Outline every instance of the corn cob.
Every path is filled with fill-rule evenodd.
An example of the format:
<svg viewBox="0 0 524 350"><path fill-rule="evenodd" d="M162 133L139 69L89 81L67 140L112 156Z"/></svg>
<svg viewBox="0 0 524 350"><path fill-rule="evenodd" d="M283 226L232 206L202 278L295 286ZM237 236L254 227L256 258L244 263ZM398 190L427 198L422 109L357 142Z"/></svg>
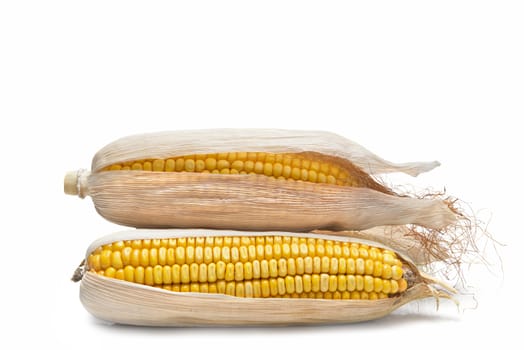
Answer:
<svg viewBox="0 0 524 350"><path fill-rule="evenodd" d="M380 317L410 301L430 296L450 297L448 292L435 290L429 284L438 282L420 273L411 262L397 253L375 243L340 237L314 234L271 232L252 233L235 231L191 230L140 230L125 232L104 238L92 244L87 252L81 287L81 299L85 307L97 317L120 323L153 325L225 324L259 324L337 322L354 322ZM274 314L276 305L288 311ZM305 319L301 310L311 311Z"/></svg>
<svg viewBox="0 0 524 350"><path fill-rule="evenodd" d="M412 175L432 169L439 163L417 163L391 164L350 141L331 133L275 130L205 130L157 133L127 137L106 146L95 155L91 170L67 173L63 187L66 193L91 197L98 212L110 221L134 227L173 227L188 228L197 227L226 229L302 231L316 229L364 229L381 225L417 224L431 228L441 228L456 221L456 215L444 201L399 196L373 178L374 174L393 171L403 171Z"/></svg>

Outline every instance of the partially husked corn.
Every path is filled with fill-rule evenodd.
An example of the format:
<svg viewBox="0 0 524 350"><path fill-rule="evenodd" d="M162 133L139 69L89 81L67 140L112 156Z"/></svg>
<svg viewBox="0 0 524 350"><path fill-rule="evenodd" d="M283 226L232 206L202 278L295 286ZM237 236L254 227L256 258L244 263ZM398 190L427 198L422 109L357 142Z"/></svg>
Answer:
<svg viewBox="0 0 524 350"><path fill-rule="evenodd" d="M405 255L373 241L349 237L312 233L298 233L278 231L255 232L205 229L151 230L136 229L103 237L91 244L84 259L72 279L80 282L80 299L85 308L98 318L117 323L153 326L238 325L278 325L357 322L380 318L409 302L429 297L451 298L455 290L420 271Z"/></svg>
<svg viewBox="0 0 524 350"><path fill-rule="evenodd" d="M164 159L148 159L129 161L106 166L102 171L134 170L164 172L186 172L224 174L240 174L263 175L282 180L289 180L357 187L367 187L379 189L379 185L360 169L348 162L344 163L331 157L323 156L312 152L299 154L277 154L261 152L231 152L227 153L188 155Z"/></svg>
<svg viewBox="0 0 524 350"><path fill-rule="evenodd" d="M168 132L129 136L109 144L95 154L90 169L67 173L64 179L64 192L82 197L90 196L99 214L114 223L141 228L183 228L232 229L246 231L280 231L307 232L315 229L344 230L362 230L377 226L413 224L439 229L457 221L457 216L445 200L427 199L397 194L373 176L381 172L400 171L416 174L434 167L437 163L410 163L394 164L384 160L352 142L334 134L319 132L272 130L221 130Z"/></svg>
<svg viewBox="0 0 524 350"><path fill-rule="evenodd" d="M403 263L393 251L357 243L341 242L329 239L307 238L284 236L216 236L212 237L192 237L161 239L147 239L119 241L96 248L88 257L87 270L104 276L179 292L200 292L225 294L241 297L272 297L350 299L380 299L401 293L407 289L408 283L403 277Z"/></svg>

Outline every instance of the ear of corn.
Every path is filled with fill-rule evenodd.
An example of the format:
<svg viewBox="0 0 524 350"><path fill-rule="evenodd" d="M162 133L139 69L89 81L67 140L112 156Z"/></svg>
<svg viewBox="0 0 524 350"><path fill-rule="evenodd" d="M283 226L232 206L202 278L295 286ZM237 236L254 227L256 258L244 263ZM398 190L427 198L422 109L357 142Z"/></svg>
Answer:
<svg viewBox="0 0 524 350"><path fill-rule="evenodd" d="M361 244L314 238L304 238L285 236L229 236L197 237L166 239L118 241L98 248L88 256L87 269L99 275L176 291L217 293L243 297L294 297L349 299L372 299L385 298L405 291L408 285L403 276L403 265L394 252Z"/></svg>
<svg viewBox="0 0 524 350"><path fill-rule="evenodd" d="M274 230L301 231L317 229L346 230L360 230L383 225L415 224L434 229L440 229L457 221L457 216L445 201L438 199L423 199L397 195L369 175L375 172L396 170L416 173L431 168L427 163L394 166L352 142L330 133L269 130L221 130L215 131L170 132L128 137L106 146L95 155L91 171L68 173L63 186L66 193L91 196L98 212L109 220L123 225L146 228L159 227L190 228L194 227L249 230Z"/></svg>
<svg viewBox="0 0 524 350"><path fill-rule="evenodd" d="M88 250L86 264L81 283L81 300L85 307L97 317L120 323L142 325L192 325L301 324L329 322L356 322L384 316L407 302L426 297L450 297L449 292L435 290L429 285L437 281L421 274L414 265L394 251L376 244L343 237L330 237L314 234L265 232L254 233L233 231L193 230L135 230L109 236L93 243Z"/></svg>

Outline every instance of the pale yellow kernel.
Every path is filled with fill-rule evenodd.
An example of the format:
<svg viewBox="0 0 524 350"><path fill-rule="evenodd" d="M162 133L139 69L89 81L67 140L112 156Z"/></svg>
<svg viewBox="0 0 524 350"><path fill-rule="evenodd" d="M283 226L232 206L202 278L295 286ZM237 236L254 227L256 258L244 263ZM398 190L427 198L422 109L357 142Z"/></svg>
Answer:
<svg viewBox="0 0 524 350"><path fill-rule="evenodd" d="M388 280L382 280L382 284L383 284L382 288L382 292L387 294L391 292L391 282Z"/></svg>
<svg viewBox="0 0 524 350"><path fill-rule="evenodd" d="M323 292L327 292L329 289L329 277L331 277L327 274L323 273L324 274L320 274L320 291Z"/></svg>
<svg viewBox="0 0 524 350"><path fill-rule="evenodd" d="M294 242L290 245L291 251L291 257L293 258L297 258L300 254L300 250L298 242Z"/></svg>
<svg viewBox="0 0 524 350"><path fill-rule="evenodd" d="M254 170L253 168L254 173L259 174L263 174L264 172L264 163L260 161L257 161L254 165Z"/></svg>
<svg viewBox="0 0 524 350"><path fill-rule="evenodd" d="M264 175L268 176L272 176L273 174L273 164L271 163L266 162L265 164L264 162L264 167L263 171Z"/></svg>
<svg viewBox="0 0 524 350"><path fill-rule="evenodd" d="M256 260L253 260L252 263L252 277L253 279L257 279L261 278L261 266L260 261Z"/></svg>
<svg viewBox="0 0 524 350"><path fill-rule="evenodd" d="M243 281L244 279L244 265L242 262L238 262L234 264L234 277L235 281Z"/></svg>
<svg viewBox="0 0 524 350"><path fill-rule="evenodd" d="M323 173L317 173L317 182L320 183L327 183L327 178L325 174Z"/></svg>
<svg viewBox="0 0 524 350"><path fill-rule="evenodd" d="M301 170L299 168L295 167L293 167L291 173L291 177L295 180L300 180L301 178Z"/></svg>
<svg viewBox="0 0 524 350"><path fill-rule="evenodd" d="M129 282L134 282L135 270L132 266L126 266L124 269L124 280L125 280Z"/></svg>
<svg viewBox="0 0 524 350"><path fill-rule="evenodd" d="M277 277L278 275L278 263L276 259L273 259L269 260L269 273L270 277Z"/></svg>
<svg viewBox="0 0 524 350"><path fill-rule="evenodd" d="M309 177L309 171L306 169L303 168L299 171L301 171L300 176L300 180L304 181L308 181Z"/></svg>
<svg viewBox="0 0 524 350"><path fill-rule="evenodd" d="M342 258L338 258L338 273L342 274L346 274L347 272L347 261L345 258L341 257Z"/></svg>
<svg viewBox="0 0 524 350"><path fill-rule="evenodd" d="M155 248L151 248L149 251L149 264L152 266L154 266L158 264L158 250Z"/></svg>
<svg viewBox="0 0 524 350"><path fill-rule="evenodd" d="M186 171L187 172L194 172L196 167L195 161L193 159L189 159L184 162L184 169L182 169Z"/></svg>
<svg viewBox="0 0 524 350"><path fill-rule="evenodd" d="M108 169L113 171L116 170L122 170L122 166L119 164L113 164L115 165L110 165L112 166Z"/></svg>
<svg viewBox="0 0 524 350"><path fill-rule="evenodd" d="M297 260L292 258L288 258L286 261L287 265L287 274L293 276L296 274L296 262ZM298 258L296 259L300 259L302 258Z"/></svg>
<svg viewBox="0 0 524 350"><path fill-rule="evenodd" d="M284 164L283 169L281 176L287 179L289 179L291 177L292 169L289 165L285 165Z"/></svg>
<svg viewBox="0 0 524 350"><path fill-rule="evenodd" d="M185 285L181 285L180 288L180 292L189 292L191 291L190 286L189 284L183 284Z"/></svg>
<svg viewBox="0 0 524 350"><path fill-rule="evenodd" d="M145 271L144 267L140 266L139 266L134 269L134 281L135 283L144 284L145 278Z"/></svg>
<svg viewBox="0 0 524 350"><path fill-rule="evenodd" d="M197 250L196 255L196 259L199 263L203 262L207 264L211 263L213 260L213 251L212 247L206 246L204 247L197 247L201 249L199 250ZM200 256L200 251L201 250L202 252L202 256Z"/></svg>
<svg viewBox="0 0 524 350"><path fill-rule="evenodd" d="M217 159L220 160L227 160L227 159L229 155L230 154L226 152L224 153L218 153L216 156Z"/></svg>
<svg viewBox="0 0 524 350"><path fill-rule="evenodd" d="M374 291L378 293L382 291L383 289L383 280L379 278L374 278Z"/></svg>
<svg viewBox="0 0 524 350"><path fill-rule="evenodd" d="M140 251L140 265L141 265L145 267L149 265L149 252L150 252L148 248L145 248Z"/></svg>
<svg viewBox="0 0 524 350"><path fill-rule="evenodd" d="M153 284L154 286L154 278L153 267L149 266L146 266L144 270L144 284L152 286Z"/></svg>
<svg viewBox="0 0 524 350"><path fill-rule="evenodd" d="M247 152L237 152L236 155L236 159L242 161L246 161L248 159Z"/></svg>
<svg viewBox="0 0 524 350"><path fill-rule="evenodd" d="M374 261L370 259L366 259L365 262L365 274L368 275L373 275L374 267Z"/></svg>
<svg viewBox="0 0 524 350"><path fill-rule="evenodd" d="M259 280L255 280L252 282L253 288L253 297L258 298L262 297L261 283Z"/></svg>
<svg viewBox="0 0 524 350"><path fill-rule="evenodd" d="M353 291L351 294L351 299L357 300L361 299L361 293L357 291Z"/></svg>
<svg viewBox="0 0 524 350"><path fill-rule="evenodd" d="M225 245L222 248L221 253L221 257L222 261L223 261L227 263L231 261L230 247Z"/></svg>
<svg viewBox="0 0 524 350"><path fill-rule="evenodd" d="M346 290L347 286L347 277L344 275L340 275L336 276L332 276L337 278L337 286L338 290L342 292Z"/></svg>
<svg viewBox="0 0 524 350"><path fill-rule="evenodd" d="M286 294L286 283L284 278L280 278L280 276L277 280L278 294L282 296Z"/></svg>
<svg viewBox="0 0 524 350"><path fill-rule="evenodd" d="M305 274L307 275L303 275L302 278L303 288L304 292L311 292L312 290L312 278L310 274Z"/></svg>
<svg viewBox="0 0 524 350"><path fill-rule="evenodd" d="M330 292L334 292L337 291L338 285L338 279L336 275L329 275L329 290Z"/></svg>
<svg viewBox="0 0 524 350"><path fill-rule="evenodd" d="M163 270L162 266L158 265L155 265L153 268L153 280L154 284L162 284L163 282Z"/></svg>
<svg viewBox="0 0 524 350"><path fill-rule="evenodd" d="M286 276L284 280L285 284L285 291L289 294L291 294L295 292L295 281L294 277L290 276Z"/></svg>
<svg viewBox="0 0 524 350"><path fill-rule="evenodd" d="M195 166L194 171L198 172L202 172L202 171L206 170L206 165L205 160L199 159L195 161Z"/></svg>
<svg viewBox="0 0 524 350"><path fill-rule="evenodd" d="M232 171L233 169L239 171L239 172L243 170L244 168L244 162L243 162L239 160L234 160L236 161L232 161L231 166Z"/></svg>
<svg viewBox="0 0 524 350"><path fill-rule="evenodd" d="M278 286L277 279L273 278L272 277L269 281L270 292L271 296L273 296L274 297L278 295Z"/></svg>
<svg viewBox="0 0 524 350"><path fill-rule="evenodd" d="M244 171L249 174L250 173L254 172L255 164L253 161L249 160L244 163Z"/></svg>
<svg viewBox="0 0 524 350"><path fill-rule="evenodd" d="M207 158L205 161L205 166L206 170L212 171L216 169L217 167L217 160L214 158Z"/></svg>
<svg viewBox="0 0 524 350"><path fill-rule="evenodd" d="M396 265L394 266L392 266L392 277L394 280L398 280L402 278L403 273L402 268Z"/></svg>
<svg viewBox="0 0 524 350"><path fill-rule="evenodd" d="M118 280L124 280L124 269L117 269L115 272L115 278Z"/></svg>
<svg viewBox="0 0 524 350"><path fill-rule="evenodd" d="M131 169L132 170L142 170L143 168L141 163L136 162L132 164Z"/></svg>
<svg viewBox="0 0 524 350"><path fill-rule="evenodd" d="M365 260L361 258L357 258L355 262L356 268L356 273L360 275L363 275L365 272Z"/></svg>
<svg viewBox="0 0 524 350"><path fill-rule="evenodd" d="M186 248L185 257L185 262L188 264L190 264L194 262L195 260L195 249L192 245L188 245Z"/></svg>
<svg viewBox="0 0 524 350"><path fill-rule="evenodd" d="M367 246L361 245L361 247L359 249L359 257L366 259L369 257L368 248Z"/></svg>
<svg viewBox="0 0 524 350"><path fill-rule="evenodd" d="M276 163L272 165L274 166L273 167L272 172L273 172L273 176L277 178L281 176L283 172L283 165L280 163Z"/></svg>
<svg viewBox="0 0 524 350"><path fill-rule="evenodd" d="M364 289L366 292L370 292L374 290L374 281L373 277L367 275L365 276L364 277Z"/></svg>
<svg viewBox="0 0 524 350"><path fill-rule="evenodd" d="M227 264L223 261L218 261L216 264L216 270L217 280L220 280L225 279L226 270Z"/></svg>
<svg viewBox="0 0 524 350"><path fill-rule="evenodd" d="M165 284L171 284L172 282L172 270L171 266L163 266L162 269L162 283Z"/></svg>
<svg viewBox="0 0 524 350"><path fill-rule="evenodd" d="M207 282L208 280L208 266L205 264L202 263L198 265L199 269L198 270L198 281L201 282Z"/></svg>
<svg viewBox="0 0 524 350"><path fill-rule="evenodd" d="M122 250L121 256L122 258L122 262L124 265L128 265L131 264L131 257L133 249L129 246L128 246L123 249Z"/></svg>
<svg viewBox="0 0 524 350"><path fill-rule="evenodd" d="M278 265L277 264L278 272L278 276L279 276L283 277L287 275L287 260L283 258L282 258L277 261ZM270 265L271 267L271 264Z"/></svg>
<svg viewBox="0 0 524 350"><path fill-rule="evenodd" d="M254 261L253 260L257 259L257 255L256 246L252 244L247 247L248 256L248 260L250 261Z"/></svg>
<svg viewBox="0 0 524 350"><path fill-rule="evenodd" d="M294 279L294 289L296 293L302 293L303 291L303 281L302 276L294 276L294 278L292 277L290 277Z"/></svg>
<svg viewBox="0 0 524 350"><path fill-rule="evenodd" d="M390 280L391 288L391 289L390 293L393 294L397 293L399 290L399 283L395 280Z"/></svg>
<svg viewBox="0 0 524 350"><path fill-rule="evenodd" d="M173 159L167 159L165 165L165 170L168 171L175 171L175 160Z"/></svg>
<svg viewBox="0 0 524 350"><path fill-rule="evenodd" d="M314 274L312 275L311 276L311 290L314 292L319 292L321 287L320 284L320 275L318 274Z"/></svg>
<svg viewBox="0 0 524 350"><path fill-rule="evenodd" d="M391 265L391 266L395 265L396 259L392 254L388 253L385 252L383 255L383 263L386 264Z"/></svg>
<svg viewBox="0 0 524 350"><path fill-rule="evenodd" d="M308 274L312 274L313 272L313 258L310 256L308 256L304 258L304 272Z"/></svg>
<svg viewBox="0 0 524 350"><path fill-rule="evenodd" d="M131 167L129 166L124 166L120 169L124 171L131 170Z"/></svg>
<svg viewBox="0 0 524 350"><path fill-rule="evenodd" d="M175 160L175 170L176 172L180 172L184 170L184 166L185 162L184 158L179 158Z"/></svg>
<svg viewBox="0 0 524 350"><path fill-rule="evenodd" d="M273 257L277 259L281 258L282 256L282 245L277 243L274 243L273 246Z"/></svg>
<svg viewBox="0 0 524 350"><path fill-rule="evenodd" d="M240 256L239 247L235 246L234 246L230 248L231 257L231 261L232 263L236 263L236 262L240 261Z"/></svg>
<svg viewBox="0 0 524 350"><path fill-rule="evenodd" d="M228 295L235 296L236 289L235 282L227 282L225 288L225 294Z"/></svg>
<svg viewBox="0 0 524 350"><path fill-rule="evenodd" d="M143 250L139 249L134 249L131 254L130 261L131 265L135 267L140 266L141 252ZM101 254L101 258L102 260L102 256Z"/></svg>
<svg viewBox="0 0 524 350"><path fill-rule="evenodd" d="M167 257L167 251L166 247L160 247L159 249L158 247L158 252L157 257L159 266L160 265L166 265Z"/></svg>
<svg viewBox="0 0 524 350"><path fill-rule="evenodd" d="M222 247L218 246L216 246L212 248L213 254L213 261L216 262L220 261L221 259L221 255Z"/></svg>
<svg viewBox="0 0 524 350"><path fill-rule="evenodd" d="M374 264L373 271L373 275L376 277L381 277L383 270L383 265L381 261L375 261Z"/></svg>
<svg viewBox="0 0 524 350"><path fill-rule="evenodd" d="M355 276L356 286L356 290L360 291L364 290L364 279L362 275L357 275Z"/></svg>
<svg viewBox="0 0 524 350"><path fill-rule="evenodd" d="M266 298L271 296L271 292L269 280L263 280L260 282L261 290L261 295Z"/></svg>
<svg viewBox="0 0 524 350"><path fill-rule="evenodd" d="M330 268L330 258L326 256L325 256L321 258L321 272L325 273L329 272Z"/></svg>
<svg viewBox="0 0 524 350"><path fill-rule="evenodd" d="M383 264L382 268L382 272L381 277L384 279L391 279L393 275L392 267L391 266L387 264Z"/></svg>
<svg viewBox="0 0 524 350"><path fill-rule="evenodd" d="M348 275L346 279L346 289L351 292L352 291L356 290L356 277L353 275Z"/></svg>
<svg viewBox="0 0 524 350"><path fill-rule="evenodd" d="M97 255L90 255L88 261L88 268L91 270L97 271L101 270L100 261L100 254L95 254Z"/></svg>
<svg viewBox="0 0 524 350"><path fill-rule="evenodd" d="M226 265L226 269L224 279L227 281L233 281L235 278L235 265L232 263L227 263Z"/></svg>
<svg viewBox="0 0 524 350"><path fill-rule="evenodd" d="M171 269L172 275L171 279L173 284L179 284L181 281L181 275L180 277L181 270L180 265L173 265Z"/></svg>
<svg viewBox="0 0 524 350"><path fill-rule="evenodd" d="M177 264L181 264L180 265L185 263L185 253L186 249L184 247L180 246L178 246L175 251L175 260Z"/></svg>
<svg viewBox="0 0 524 350"><path fill-rule="evenodd" d="M321 258L319 256L315 256L313 259L313 270L312 272L317 274L320 273L321 273L322 268L321 270L322 265L321 262Z"/></svg>
<svg viewBox="0 0 524 350"><path fill-rule="evenodd" d="M316 256L323 257L325 254L325 246L323 244L319 243L317 243L315 247L316 255Z"/></svg>
<svg viewBox="0 0 524 350"><path fill-rule="evenodd" d="M105 269L112 265L111 264L112 251L108 249L104 249L100 254L100 267L103 269Z"/></svg>
<svg viewBox="0 0 524 350"><path fill-rule="evenodd" d="M273 256L273 248L272 244L266 244L265 247L264 251L264 255L266 259L271 259Z"/></svg>
<svg viewBox="0 0 524 350"><path fill-rule="evenodd" d="M260 262L261 272L261 278L267 278L270 276L269 265L268 261L267 260L263 260Z"/></svg>
<svg viewBox="0 0 524 350"><path fill-rule="evenodd" d="M190 281L190 269L188 264L184 264L181 266L180 273L180 282L183 283L189 283Z"/></svg>
<svg viewBox="0 0 524 350"><path fill-rule="evenodd" d="M407 289L408 285L406 280L402 278L398 282L398 291L399 293L403 292Z"/></svg>

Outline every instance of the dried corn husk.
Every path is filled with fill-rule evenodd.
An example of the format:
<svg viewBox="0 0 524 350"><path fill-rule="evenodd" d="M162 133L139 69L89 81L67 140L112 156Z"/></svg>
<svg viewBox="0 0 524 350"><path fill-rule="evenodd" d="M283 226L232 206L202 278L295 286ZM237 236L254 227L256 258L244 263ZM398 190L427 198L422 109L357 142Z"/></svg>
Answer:
<svg viewBox="0 0 524 350"><path fill-rule="evenodd" d="M100 171L115 162L172 157L191 154L203 154L227 152L312 153L340 163L358 167L369 175L397 171L413 175L433 169L439 162L395 164L384 160L359 145L340 136L327 132L254 129L219 129L208 130L163 132L126 137L104 147L94 157L91 170L71 173L66 176L65 189L67 193L91 197L98 212L110 221L134 227L163 228L169 227L300 231L318 229L345 230L360 230L382 225L416 224L435 229L439 229L455 222L458 217L445 201L438 199L423 199L397 195L383 185L366 188L349 187L294 181L283 181L256 175L223 175L219 174L136 171Z"/></svg>
<svg viewBox="0 0 524 350"><path fill-rule="evenodd" d="M451 298L454 289L420 272L412 262L398 253L410 271L410 285L407 290L399 295L385 299L375 300L339 300L260 298L241 298L232 296L202 293L174 292L97 275L97 273L81 271L80 300L86 309L95 316L104 320L124 324L152 326L183 326L278 325L361 322L382 317L409 302L430 297ZM252 232L201 230L133 230L122 232L104 237L96 241L88 248L86 257L99 246L121 240L187 237L216 236L242 236L283 235L310 238L325 238L325 235L308 233ZM335 236L330 239L346 242L359 242L376 246L382 246L374 242L339 236Z"/></svg>

